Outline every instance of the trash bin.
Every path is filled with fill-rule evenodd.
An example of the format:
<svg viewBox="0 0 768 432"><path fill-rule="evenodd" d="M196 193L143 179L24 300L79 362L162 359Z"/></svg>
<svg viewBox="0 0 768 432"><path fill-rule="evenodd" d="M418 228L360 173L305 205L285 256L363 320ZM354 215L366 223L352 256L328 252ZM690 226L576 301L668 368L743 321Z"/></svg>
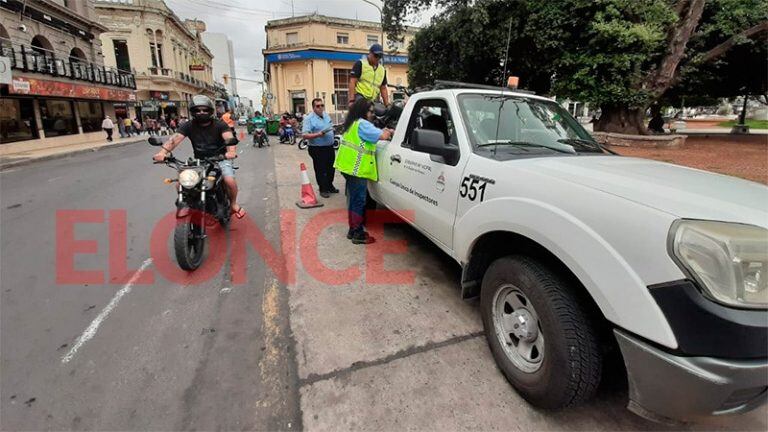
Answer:
<svg viewBox="0 0 768 432"><path fill-rule="evenodd" d="M271 135L277 135L279 130L279 120L268 120L266 129L268 134Z"/></svg>

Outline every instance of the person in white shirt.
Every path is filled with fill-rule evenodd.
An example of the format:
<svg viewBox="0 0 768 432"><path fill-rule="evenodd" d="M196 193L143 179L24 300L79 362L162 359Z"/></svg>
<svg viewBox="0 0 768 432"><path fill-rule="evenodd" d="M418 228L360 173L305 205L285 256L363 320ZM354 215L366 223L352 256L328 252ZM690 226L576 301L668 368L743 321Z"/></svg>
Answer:
<svg viewBox="0 0 768 432"><path fill-rule="evenodd" d="M114 125L110 117L107 115L104 119L102 123L102 129L106 132L107 136L107 140L111 142L113 140L112 137L114 126Z"/></svg>

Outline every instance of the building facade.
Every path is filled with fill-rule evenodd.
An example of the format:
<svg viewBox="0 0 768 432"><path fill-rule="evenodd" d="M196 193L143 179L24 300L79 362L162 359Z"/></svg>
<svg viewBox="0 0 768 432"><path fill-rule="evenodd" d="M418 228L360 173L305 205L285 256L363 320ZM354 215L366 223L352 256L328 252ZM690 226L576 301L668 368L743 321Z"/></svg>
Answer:
<svg viewBox="0 0 768 432"><path fill-rule="evenodd" d="M121 70L131 70L135 73L137 102L131 112L140 118L164 116L169 117L188 116L188 104L194 94L204 94L213 98L226 98L223 86L214 82L212 67L212 54L204 44L200 35L205 31L205 23L197 20L182 21L162 0L95 0L95 9L98 19L108 30L101 34L105 64Z"/></svg>
<svg viewBox="0 0 768 432"><path fill-rule="evenodd" d="M92 1L36 0L1 0L0 5L0 57L6 57L11 67L11 81L0 86L0 153L6 153L101 140L106 138L100 126L106 114L114 118L122 108L135 101L135 76L129 71L120 71L104 65L99 33L108 30L97 22Z"/></svg>
<svg viewBox="0 0 768 432"><path fill-rule="evenodd" d="M235 62L232 41L228 39L227 34L206 32L202 34L202 39L205 45L213 54L213 60L212 65L213 77L216 82L222 82L229 92L230 96L238 96ZM222 76L228 75L231 79L225 80Z"/></svg>
<svg viewBox="0 0 768 432"><path fill-rule="evenodd" d="M330 17L319 15L310 15L269 21L266 26L267 46L263 51L265 62L265 79L269 90L263 101L266 105L265 111L269 113L294 112L308 112L312 98L322 98L325 102L326 110L337 118L347 110L349 75L354 62L364 57L373 43L381 43L385 48L386 54L383 62L387 72L388 84L407 86L408 57L406 49L418 28L407 28L404 43L395 43L384 37L379 23ZM404 95L393 94L394 99ZM390 89L390 94L397 93Z"/></svg>

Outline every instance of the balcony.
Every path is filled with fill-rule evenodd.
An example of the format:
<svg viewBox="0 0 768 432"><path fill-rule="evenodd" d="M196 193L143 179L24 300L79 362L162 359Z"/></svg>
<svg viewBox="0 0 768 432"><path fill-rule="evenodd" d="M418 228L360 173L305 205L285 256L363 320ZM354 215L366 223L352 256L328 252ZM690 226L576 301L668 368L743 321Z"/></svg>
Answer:
<svg viewBox="0 0 768 432"><path fill-rule="evenodd" d="M136 89L135 77L133 73L109 67L100 66L75 57L57 58L53 52L20 44L11 43L4 39L0 41L0 55L10 58L12 68L26 72L31 72L100 84L131 89Z"/></svg>

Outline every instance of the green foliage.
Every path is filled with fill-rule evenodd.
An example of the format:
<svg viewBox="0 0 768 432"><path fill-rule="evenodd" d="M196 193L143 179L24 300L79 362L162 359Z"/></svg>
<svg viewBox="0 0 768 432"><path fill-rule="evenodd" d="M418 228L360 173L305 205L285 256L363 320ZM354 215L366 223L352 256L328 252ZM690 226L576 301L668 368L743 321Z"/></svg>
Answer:
<svg viewBox="0 0 768 432"><path fill-rule="evenodd" d="M405 16L429 6L440 5L445 12L434 18L430 26L419 32L409 48L410 69L409 76L412 85L422 85L440 79L499 84L503 78L502 65L505 54L509 55L509 74L520 75L522 87L605 106L646 107L659 96L644 89L668 51L671 31L680 19L675 8L679 0L476 0L386 0L384 11L385 28L389 34L396 33ZM766 72L766 41L743 38L725 55L713 62L701 63L702 54L729 38L766 19L768 0L708 0L701 20L687 47L686 53L678 70L682 79L679 85L670 91L667 99L672 100L686 94L722 96L765 92ZM510 22L512 26L510 50L505 51Z"/></svg>

